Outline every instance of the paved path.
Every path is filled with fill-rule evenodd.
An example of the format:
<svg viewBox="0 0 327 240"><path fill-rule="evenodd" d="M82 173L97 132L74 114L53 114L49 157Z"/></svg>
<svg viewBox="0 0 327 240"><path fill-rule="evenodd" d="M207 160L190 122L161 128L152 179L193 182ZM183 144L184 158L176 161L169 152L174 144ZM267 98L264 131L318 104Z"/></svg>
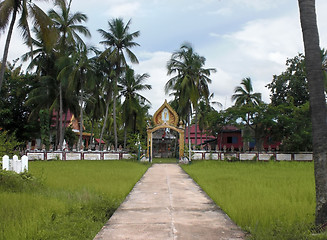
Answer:
<svg viewBox="0 0 327 240"><path fill-rule="evenodd" d="M141 239L144 240L173 240L180 239L197 240L222 239L236 240L245 239L245 235L214 203L188 175L177 164L154 164L136 185L126 199L94 239L99 240Z"/></svg>

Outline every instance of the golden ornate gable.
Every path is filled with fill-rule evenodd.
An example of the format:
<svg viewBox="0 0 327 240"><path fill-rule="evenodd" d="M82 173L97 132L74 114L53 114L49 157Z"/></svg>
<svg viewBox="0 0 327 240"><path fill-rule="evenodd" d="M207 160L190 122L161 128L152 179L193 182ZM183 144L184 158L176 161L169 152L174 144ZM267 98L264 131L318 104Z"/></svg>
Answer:
<svg viewBox="0 0 327 240"><path fill-rule="evenodd" d="M153 121L155 126L162 125L170 125L176 127L178 126L178 115L174 110L168 103L166 99L165 101L161 107L156 111L153 117Z"/></svg>

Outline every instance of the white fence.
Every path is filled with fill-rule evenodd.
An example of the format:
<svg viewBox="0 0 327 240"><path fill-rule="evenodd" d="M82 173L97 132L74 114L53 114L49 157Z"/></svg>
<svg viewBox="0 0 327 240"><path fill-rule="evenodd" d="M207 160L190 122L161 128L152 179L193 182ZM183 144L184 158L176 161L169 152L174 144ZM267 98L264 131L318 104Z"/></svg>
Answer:
<svg viewBox="0 0 327 240"><path fill-rule="evenodd" d="M313 161L313 157L312 153L276 153L278 152L270 153L271 152L266 153L262 153L252 152L248 153L228 152L213 152L197 151L193 151L192 158L192 160L225 160L229 161L237 159L241 161L247 161L251 160L266 161L274 160L279 161Z"/></svg>
<svg viewBox="0 0 327 240"><path fill-rule="evenodd" d="M39 152L27 152L26 155L27 155L29 160L57 160L55 159L62 160L115 160L128 159L132 158L132 155L128 153L121 152L89 151L81 152L75 151L71 151L67 152L63 151L49 152L41 151Z"/></svg>
<svg viewBox="0 0 327 240"><path fill-rule="evenodd" d="M15 171L16 173L20 173L26 171L24 170L28 171L28 158L26 155L22 156L21 160L19 160L17 155L15 155L14 154L13 159L9 159L9 156L5 155L2 159L2 169L4 170L11 171Z"/></svg>
<svg viewBox="0 0 327 240"><path fill-rule="evenodd" d="M263 153L251 152L247 153L233 152L214 152L196 151L192 151L192 160L226 160L228 161L237 159L241 161L257 160L258 161L268 161L272 160L281 161L313 161L312 153L285 153L269 152ZM49 160L53 159L68 160L115 160L128 159L132 158L132 154L124 152L93 151L77 152L78 151L70 152L61 152L28 152L27 155L29 160Z"/></svg>

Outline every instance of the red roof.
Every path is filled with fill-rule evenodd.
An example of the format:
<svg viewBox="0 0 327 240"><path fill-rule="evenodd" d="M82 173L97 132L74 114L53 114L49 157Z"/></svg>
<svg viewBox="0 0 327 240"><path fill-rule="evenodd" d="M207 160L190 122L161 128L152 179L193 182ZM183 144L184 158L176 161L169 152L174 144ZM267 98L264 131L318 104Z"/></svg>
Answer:
<svg viewBox="0 0 327 240"><path fill-rule="evenodd" d="M100 139L95 138L95 140L98 144L100 141ZM105 144L106 143L102 140L101 139L101 144Z"/></svg>
<svg viewBox="0 0 327 240"><path fill-rule="evenodd" d="M203 131L201 135L201 131L197 125L197 141L196 145L200 145L201 144L205 141L211 139L215 139L215 137L204 131ZM190 128L190 135L191 143L194 144L195 144L195 124L192 124ZM185 132L185 142L188 142L188 127L186 127ZM201 137L202 135L202 143L201 141Z"/></svg>
<svg viewBox="0 0 327 240"><path fill-rule="evenodd" d="M65 127L69 127L68 126L70 123L73 115L70 111L69 109L66 113L63 113L62 119L63 117L63 122L64 122L66 118L65 126ZM54 110L52 114L52 122L51 127L56 127L56 123L57 115L58 113L58 119L60 122L60 116L58 112ZM66 115L66 114L67 114L67 118Z"/></svg>

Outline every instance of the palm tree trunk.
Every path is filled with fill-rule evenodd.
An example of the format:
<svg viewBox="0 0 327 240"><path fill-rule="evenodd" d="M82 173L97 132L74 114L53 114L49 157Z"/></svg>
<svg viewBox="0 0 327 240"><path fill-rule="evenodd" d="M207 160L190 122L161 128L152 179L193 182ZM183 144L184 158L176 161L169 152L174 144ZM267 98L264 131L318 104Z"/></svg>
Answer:
<svg viewBox="0 0 327 240"><path fill-rule="evenodd" d="M191 113L192 111L190 106L190 109L188 119L188 127L189 125L188 130L188 136L189 152L189 161L191 161L191 153L192 149L190 148L192 148L191 143L190 133L191 123L190 125L191 121Z"/></svg>
<svg viewBox="0 0 327 240"><path fill-rule="evenodd" d="M102 128L100 136L99 145L99 150L101 150L101 146L103 135L105 129L108 116L109 108L110 101L111 97L111 94L108 94L107 102L106 105L106 109L104 122Z"/></svg>
<svg viewBox="0 0 327 240"><path fill-rule="evenodd" d="M196 105L195 110L195 146L197 146L197 136L198 122L198 115L197 117L198 112L198 108Z"/></svg>
<svg viewBox="0 0 327 240"><path fill-rule="evenodd" d="M59 128L60 130L59 125L59 116L57 111L56 118L56 126L55 124L56 128L56 136L54 149L57 150L59 149L57 148L59 145L59 134L60 136L59 132Z"/></svg>
<svg viewBox="0 0 327 240"><path fill-rule="evenodd" d="M60 80L59 91L59 100L60 104L59 109L60 120L59 129L59 149L62 150L63 148L62 149L63 137L63 105L62 88L62 84Z"/></svg>
<svg viewBox="0 0 327 240"><path fill-rule="evenodd" d="M324 92L323 71L322 73L321 56L319 42L319 37L316 19L315 4L315 0L298 0L300 12L300 16L305 52L305 60L308 80L312 125L313 147L314 168L316 191L316 212L315 221L316 225L321 225L327 223L327 134L326 111L326 105Z"/></svg>
<svg viewBox="0 0 327 240"><path fill-rule="evenodd" d="M63 136L63 138L64 140L66 129L67 115L68 110L65 115L64 121L63 134L62 132ZM64 145L64 147L65 147L65 146Z"/></svg>
<svg viewBox="0 0 327 240"><path fill-rule="evenodd" d="M4 76L6 65L9 49L10 42L12 35L15 22L17 14L17 13L14 9L11 22L9 28L6 40L3 56L2 62L0 70L0 92L2 87Z"/></svg>
<svg viewBox="0 0 327 240"><path fill-rule="evenodd" d="M116 152L118 147L118 145L117 147L118 143L117 128L116 111L116 102L117 92L116 94L117 86L117 78L114 84L114 90L113 107L113 117L114 133L115 149Z"/></svg>
<svg viewBox="0 0 327 240"><path fill-rule="evenodd" d="M95 120L96 119L92 118L91 131L90 144L93 142L93 138L94 124Z"/></svg>
<svg viewBox="0 0 327 240"><path fill-rule="evenodd" d="M125 124L124 131L124 149L126 149L127 135L127 127Z"/></svg>
<svg viewBox="0 0 327 240"><path fill-rule="evenodd" d="M79 139L79 150L81 149L82 145L82 141L83 141L82 137L83 133L83 82L81 83L80 102L80 127L79 134L80 132Z"/></svg>

